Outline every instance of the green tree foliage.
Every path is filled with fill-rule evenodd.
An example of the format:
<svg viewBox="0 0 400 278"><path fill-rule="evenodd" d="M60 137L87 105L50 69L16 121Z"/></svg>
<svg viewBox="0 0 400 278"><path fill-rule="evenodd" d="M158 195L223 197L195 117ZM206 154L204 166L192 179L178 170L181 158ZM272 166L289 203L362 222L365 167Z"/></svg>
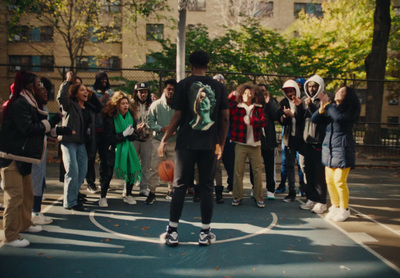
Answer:
<svg viewBox="0 0 400 278"><path fill-rule="evenodd" d="M70 61L70 67L74 69L78 57L82 56L85 46L93 42L98 41L112 43L121 42L122 22L122 13L127 16L125 19L128 23L127 27L135 26L139 18L146 18L153 14L157 11L168 8L166 0L138 0L132 1L110 0L3 0L9 8L10 19L8 22L8 31L10 36L19 33L21 20L24 15L35 16L44 25L53 27L54 35L60 36L64 42Z"/></svg>
<svg viewBox="0 0 400 278"><path fill-rule="evenodd" d="M290 47L294 54L298 57L302 71L302 75L309 76L307 75L318 74L325 76L340 78L365 78L364 60L370 51L372 42L373 24L374 0L347 1L346 0L322 1L323 17L319 18L301 11L298 20L285 32L290 40Z"/></svg>
<svg viewBox="0 0 400 278"><path fill-rule="evenodd" d="M208 52L210 57L209 71L222 72L229 72L260 74L271 74L296 75L298 64L295 58L289 51L288 44L280 34L269 29L261 26L256 22L252 22L241 25L237 28L227 28L224 35L214 38L210 38L207 28L202 25L188 28L186 35L186 65L189 66L188 56L195 50L202 49ZM155 51L150 54L155 60L155 63L144 64L138 68L149 69L155 68L162 69L174 69L176 66L176 44L167 39L159 41L162 47L162 51ZM252 81L254 75L236 74L229 82L232 87L240 83Z"/></svg>

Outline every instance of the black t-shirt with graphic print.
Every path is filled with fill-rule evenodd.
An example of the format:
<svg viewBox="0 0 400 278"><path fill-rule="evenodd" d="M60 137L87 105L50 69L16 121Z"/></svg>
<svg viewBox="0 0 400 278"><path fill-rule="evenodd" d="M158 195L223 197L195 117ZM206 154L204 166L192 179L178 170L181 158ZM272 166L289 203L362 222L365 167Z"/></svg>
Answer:
<svg viewBox="0 0 400 278"><path fill-rule="evenodd" d="M172 108L176 110L182 111L182 118L179 124L176 145L176 149L199 150L209 150L214 149L218 141L219 114L220 110L229 109L228 97L226 89L224 85L208 76L195 76L191 75L178 83L174 94Z"/></svg>

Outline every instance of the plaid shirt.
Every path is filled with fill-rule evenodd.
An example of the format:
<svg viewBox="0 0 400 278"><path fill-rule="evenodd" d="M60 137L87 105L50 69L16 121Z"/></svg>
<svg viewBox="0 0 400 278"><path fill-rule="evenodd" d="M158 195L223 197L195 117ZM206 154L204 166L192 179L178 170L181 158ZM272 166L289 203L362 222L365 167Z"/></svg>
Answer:
<svg viewBox="0 0 400 278"><path fill-rule="evenodd" d="M237 142L246 143L247 127L244 121L244 116L246 116L246 111L242 104L230 99L229 103L230 105L230 113L231 135L231 140ZM259 104L255 104L250 117L250 124L253 128L253 134L255 142L260 141L262 128L267 125L267 119L265 116L264 108Z"/></svg>

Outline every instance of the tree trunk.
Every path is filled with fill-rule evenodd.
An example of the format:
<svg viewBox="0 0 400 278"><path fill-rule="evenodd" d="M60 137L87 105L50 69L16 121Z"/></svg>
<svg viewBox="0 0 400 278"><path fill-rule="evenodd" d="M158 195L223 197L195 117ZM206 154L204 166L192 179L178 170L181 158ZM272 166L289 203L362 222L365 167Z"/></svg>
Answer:
<svg viewBox="0 0 400 278"><path fill-rule="evenodd" d="M374 31L373 36L372 49L365 61L366 72L368 81L367 82L366 120L367 124L364 142L367 144L380 144L380 124L381 120L384 86L385 72L387 56L387 48L391 24L390 9L390 0L378 0L376 4L374 16Z"/></svg>
<svg viewBox="0 0 400 278"><path fill-rule="evenodd" d="M180 1L179 6L178 30L177 35L177 49L176 64L177 80L178 82L183 79L185 78L185 52L186 30L186 14L187 10L186 9L187 1Z"/></svg>

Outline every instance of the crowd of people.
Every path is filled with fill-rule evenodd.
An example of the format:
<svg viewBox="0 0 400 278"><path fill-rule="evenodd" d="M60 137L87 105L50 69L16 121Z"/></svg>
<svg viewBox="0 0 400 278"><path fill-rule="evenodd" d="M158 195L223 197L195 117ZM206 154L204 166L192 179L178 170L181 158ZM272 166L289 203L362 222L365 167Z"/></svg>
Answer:
<svg viewBox="0 0 400 278"><path fill-rule="evenodd" d="M156 200L156 191L160 184L157 168L165 158L175 162L174 181L168 183L168 192L164 198L171 200L169 224L162 237L169 246L178 246L178 227L187 190L195 190L194 200L200 202L201 220L200 245L209 245L217 238L211 231L214 190L217 204L223 204L222 164L227 172L227 191L233 194L232 206L243 205L243 181L246 160L250 161L251 196L259 208L265 208L264 196L273 201L276 194L286 192L285 181L287 176L289 193L283 199L284 203L296 200L295 173L296 160L299 168L300 189L307 201L299 208L321 214L327 212L325 218L334 221L344 221L350 216L347 178L350 170L355 164L355 144L352 134L353 126L360 113L360 105L354 89L342 86L331 99L325 91L324 81L318 74L306 79L288 80L282 86L282 99L279 103L270 95L267 84L242 84L229 94L224 85L225 79L220 73L212 78L207 76L208 54L203 51L195 51L189 57L191 75L177 83L174 79L166 80L159 99L154 100L146 82L140 82L135 85L133 92L113 91L106 72L98 72L93 86L85 86L80 78L69 71L56 96L61 111L50 118L46 107L47 95L52 89L50 80L19 70L11 87L10 99L2 105L2 127L0 133L0 158L1 178L4 191L4 241L7 246L24 247L29 245L29 241L21 236L19 232L41 232L41 226L54 221L41 213L43 194L46 184L46 137L58 137L62 153L61 174L64 185L63 207L68 210L83 211L86 194L79 192L86 177L88 192L97 193L95 166L97 154L100 160L99 174L100 192L98 206L108 208L107 194L113 177L124 180L123 201L131 206L137 203L131 192L135 184L139 187L139 194L146 197L145 204L152 205ZM278 143L275 132L275 121L282 125L282 181L276 189L276 159ZM263 167L266 175L265 192L262 183ZM327 193L329 193L331 205L328 210Z"/></svg>

